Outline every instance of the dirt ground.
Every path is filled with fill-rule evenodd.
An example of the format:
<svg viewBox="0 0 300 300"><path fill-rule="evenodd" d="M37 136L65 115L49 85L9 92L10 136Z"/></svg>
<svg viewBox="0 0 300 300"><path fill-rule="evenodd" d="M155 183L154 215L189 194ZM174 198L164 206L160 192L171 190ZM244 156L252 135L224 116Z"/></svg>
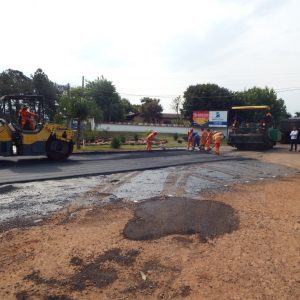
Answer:
<svg viewBox="0 0 300 300"><path fill-rule="evenodd" d="M300 299L300 175L250 184L232 186L229 191L221 193L207 193L205 198L214 202L223 204L233 209L239 221L232 232L225 233L214 238L202 239L197 230L179 234L171 234L148 240L131 240L124 237L123 232L130 220L139 220L134 218L137 204L120 202L99 207L76 210L65 209L50 218L41 225L23 229L12 229L0 235L0 299L46 299L50 300L87 299L255 299ZM289 153L286 148L281 148L277 151L255 153L242 152L241 154L269 162L281 164L300 169L300 153ZM180 211L167 222L178 221L181 217ZM152 226L164 226L161 219Z"/></svg>

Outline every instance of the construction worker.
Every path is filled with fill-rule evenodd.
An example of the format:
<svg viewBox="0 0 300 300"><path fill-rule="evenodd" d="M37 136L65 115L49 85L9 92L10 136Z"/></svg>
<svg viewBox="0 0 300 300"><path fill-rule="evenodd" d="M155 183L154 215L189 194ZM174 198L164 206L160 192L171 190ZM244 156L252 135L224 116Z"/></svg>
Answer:
<svg viewBox="0 0 300 300"><path fill-rule="evenodd" d="M147 136L146 141L146 149L149 153L150 152L152 147L152 143L154 139L157 134L157 132L155 131L153 132L152 132Z"/></svg>
<svg viewBox="0 0 300 300"><path fill-rule="evenodd" d="M193 143L193 147L192 150L195 150L196 145L199 149L200 151L200 134L199 136L198 132L194 131L192 134Z"/></svg>
<svg viewBox="0 0 300 300"><path fill-rule="evenodd" d="M274 122L272 114L269 112L267 112L264 117L264 122L266 123L267 127L274 127Z"/></svg>
<svg viewBox="0 0 300 300"><path fill-rule="evenodd" d="M210 147L213 142L213 133L210 129L209 127L207 130L207 136L205 144L205 151L209 152L211 151L211 147Z"/></svg>
<svg viewBox="0 0 300 300"><path fill-rule="evenodd" d="M22 130L25 126L27 118L27 111L28 107L25 105L23 105L21 109L19 111L19 125Z"/></svg>
<svg viewBox="0 0 300 300"><path fill-rule="evenodd" d="M201 139L200 146L200 150L205 150L205 146L207 137L207 130L206 132L205 128L202 127L201 130Z"/></svg>
<svg viewBox="0 0 300 300"><path fill-rule="evenodd" d="M214 147L215 153L216 155L220 155L220 147L222 140L224 137L224 136L222 132L217 132L215 131L213 135Z"/></svg>
<svg viewBox="0 0 300 300"><path fill-rule="evenodd" d="M32 127L31 123L33 123L31 119L32 118L35 116L39 116L38 115L29 111L28 110L28 106L26 105L24 105L19 112L19 122L21 129L29 130L33 128Z"/></svg>
<svg viewBox="0 0 300 300"><path fill-rule="evenodd" d="M193 128L192 128L188 131L187 138L187 144L188 142L187 146L187 150L189 150L191 146L192 149L193 147Z"/></svg>
<svg viewBox="0 0 300 300"><path fill-rule="evenodd" d="M232 126L232 131L235 132L236 132L240 124L239 123L238 119L236 117L233 121Z"/></svg>

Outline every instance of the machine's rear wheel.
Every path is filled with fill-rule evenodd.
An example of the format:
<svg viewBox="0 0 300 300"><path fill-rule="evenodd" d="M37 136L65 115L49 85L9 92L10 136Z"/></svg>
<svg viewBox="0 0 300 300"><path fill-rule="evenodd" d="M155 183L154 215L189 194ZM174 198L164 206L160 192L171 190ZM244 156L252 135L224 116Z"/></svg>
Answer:
<svg viewBox="0 0 300 300"><path fill-rule="evenodd" d="M48 140L46 145L46 149L47 157L52 160L62 160L66 159L72 154L73 148L73 143L71 142L61 141L54 138Z"/></svg>

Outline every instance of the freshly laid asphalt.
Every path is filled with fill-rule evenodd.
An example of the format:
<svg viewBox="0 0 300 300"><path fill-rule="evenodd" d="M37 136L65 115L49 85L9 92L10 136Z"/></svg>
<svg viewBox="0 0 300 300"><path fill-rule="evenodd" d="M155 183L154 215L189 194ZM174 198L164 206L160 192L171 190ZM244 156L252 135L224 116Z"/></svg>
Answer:
<svg viewBox="0 0 300 300"><path fill-rule="evenodd" d="M228 156L216 156L212 154L208 154L197 151L175 150L159 150L148 153L143 151L132 152L104 153L82 153L72 155L68 160L59 162L51 161L44 157L18 157L0 158L0 185L6 184L36 181L54 179L59 179L95 175L100 175L131 171L153 169L197 163L203 163L228 160L242 160L242 158Z"/></svg>

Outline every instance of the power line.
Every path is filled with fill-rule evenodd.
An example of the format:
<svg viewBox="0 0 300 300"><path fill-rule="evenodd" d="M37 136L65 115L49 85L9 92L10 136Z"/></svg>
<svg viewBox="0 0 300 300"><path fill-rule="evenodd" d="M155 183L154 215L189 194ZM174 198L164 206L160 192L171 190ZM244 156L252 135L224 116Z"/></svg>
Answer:
<svg viewBox="0 0 300 300"><path fill-rule="evenodd" d="M119 92L119 94L127 96L133 96L142 97L157 98L171 98L179 96L177 95L156 95L150 94L152 95L148 94L149 95L135 94L125 93Z"/></svg>
<svg viewBox="0 0 300 300"><path fill-rule="evenodd" d="M178 97L178 94L152 94L139 94L123 92L119 92L115 90L114 93L119 94L123 96L142 97L155 98L173 98ZM240 96L234 94L226 96L222 95L218 96L219 95L211 96L193 96L189 98L192 98L202 99L215 98L234 98ZM286 88L272 89L277 93L291 92L300 91L300 87L288 87ZM108 94L110 95L112 91L110 90L104 91L106 90L101 90L101 94Z"/></svg>
<svg viewBox="0 0 300 300"><path fill-rule="evenodd" d="M120 92L121 95L130 96L142 97L157 98L174 98L178 96L179 95L164 95L142 94L138 94L124 93ZM229 98L238 97L241 95L231 95L227 96L219 95L221 96L215 95L217 96L192 96L191 98L203 99L212 98ZM289 87L285 88L275 89L273 90L277 93L290 92L296 91L300 91L300 87Z"/></svg>
<svg viewBox="0 0 300 300"><path fill-rule="evenodd" d="M278 90L274 90L278 93L287 92L299 91L300 89L300 87L296 87L294 88L290 88Z"/></svg>

